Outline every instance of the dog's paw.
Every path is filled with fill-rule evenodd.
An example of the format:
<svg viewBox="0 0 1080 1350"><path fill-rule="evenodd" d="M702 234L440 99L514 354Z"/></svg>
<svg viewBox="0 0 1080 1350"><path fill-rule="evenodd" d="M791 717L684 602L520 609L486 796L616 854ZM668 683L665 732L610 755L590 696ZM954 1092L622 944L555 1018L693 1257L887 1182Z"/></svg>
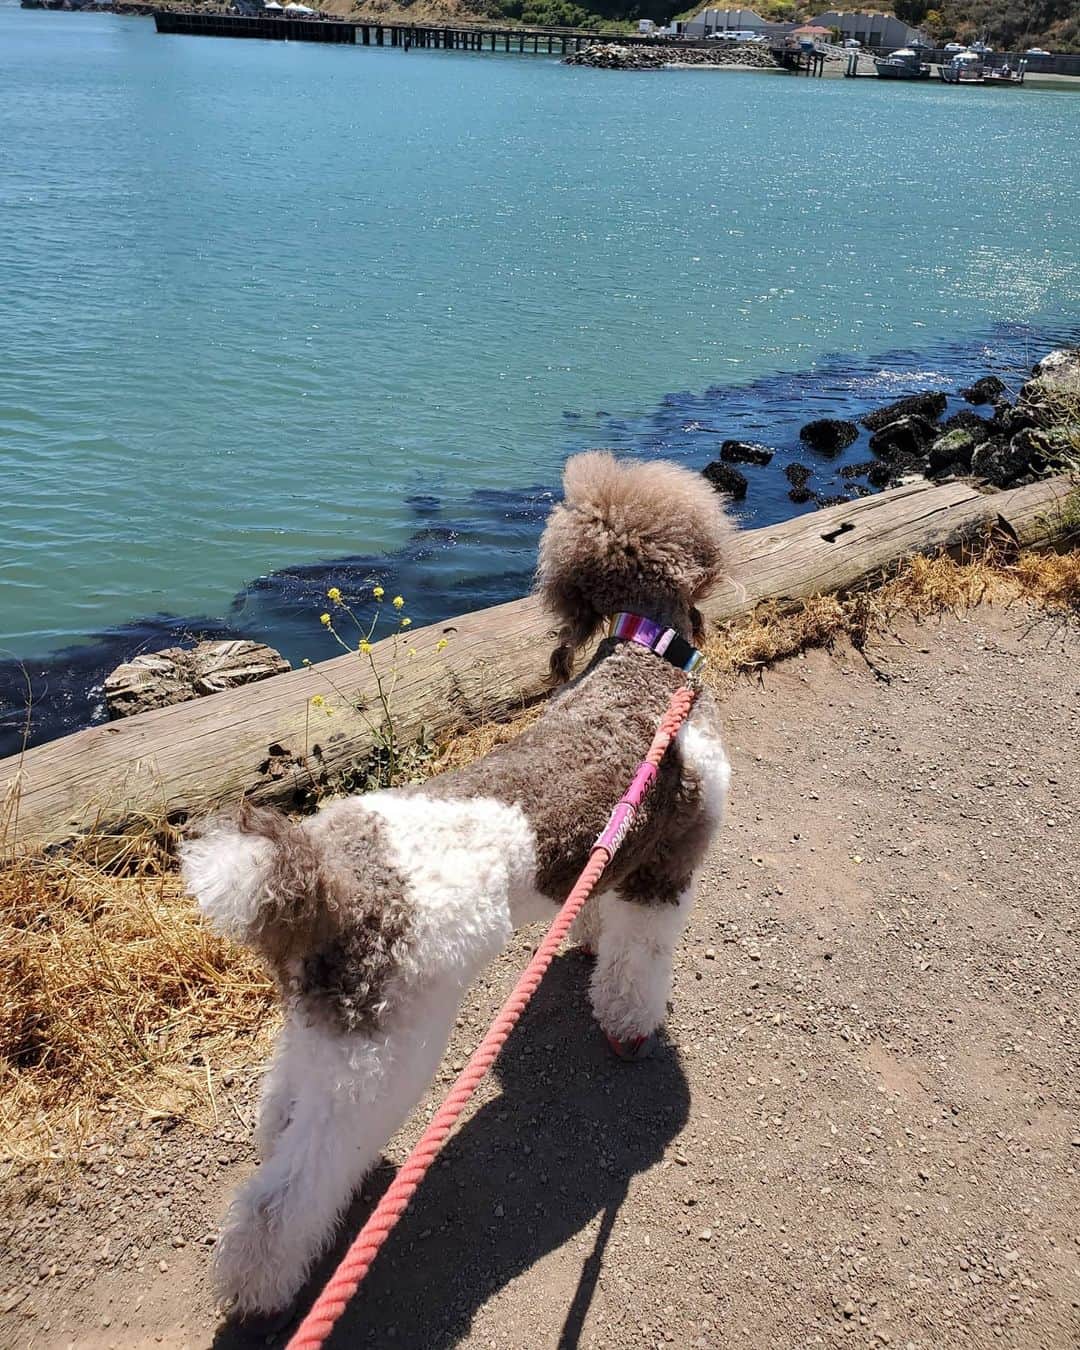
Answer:
<svg viewBox="0 0 1080 1350"><path fill-rule="evenodd" d="M640 1036L619 1040L608 1034L606 1038L609 1046L614 1054L620 1059L626 1061L638 1061L649 1057L655 1046L655 1033L645 1036Z"/></svg>
<svg viewBox="0 0 1080 1350"><path fill-rule="evenodd" d="M233 1206L214 1252L214 1280L219 1305L226 1309L231 1317L245 1320L268 1317L287 1312L304 1283L308 1265L303 1252L292 1252L275 1219L262 1208L246 1208L242 1202Z"/></svg>

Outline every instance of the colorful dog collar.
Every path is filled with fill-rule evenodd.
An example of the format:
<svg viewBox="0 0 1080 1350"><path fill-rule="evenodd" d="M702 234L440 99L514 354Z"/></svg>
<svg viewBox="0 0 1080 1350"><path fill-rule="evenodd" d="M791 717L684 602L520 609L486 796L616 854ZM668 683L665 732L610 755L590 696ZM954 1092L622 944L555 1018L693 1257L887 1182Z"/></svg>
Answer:
<svg viewBox="0 0 1080 1350"><path fill-rule="evenodd" d="M608 636L634 642L661 656L677 668L691 674L705 662L704 654L679 635L674 629L666 628L652 620L630 613L620 613L613 616Z"/></svg>

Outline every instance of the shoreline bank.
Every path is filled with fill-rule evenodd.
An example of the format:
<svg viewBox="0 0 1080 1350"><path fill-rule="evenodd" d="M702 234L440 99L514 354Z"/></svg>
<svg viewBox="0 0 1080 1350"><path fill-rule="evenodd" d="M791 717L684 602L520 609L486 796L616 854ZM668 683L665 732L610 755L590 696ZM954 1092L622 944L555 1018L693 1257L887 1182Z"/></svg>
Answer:
<svg viewBox="0 0 1080 1350"><path fill-rule="evenodd" d="M403 549L279 567L244 586L221 612L147 615L39 655L0 661L0 757L16 753L21 744L28 677L35 693L32 746L107 720L103 684L108 673L138 654L207 641L250 639L275 647L297 667L304 658L320 658L320 636L316 620L329 586L353 587L374 576L406 596L417 626L526 594L531 583L531 550L552 499L553 485L540 483L514 492L480 494L461 502L431 494L411 499L416 533ZM895 480L894 469L869 446L869 430L855 425L871 410L922 389L939 389L946 404L942 421L972 413L976 432L991 418L989 407L979 413L956 393L991 371L1015 392L1030 370L1031 352L1080 341L1080 330L1064 328L1037 338L1022 326L1013 338L1002 332L921 353L880 353L856 362L822 362L817 371L769 376L748 384L666 396L655 409L644 408L635 416L605 413L600 424L578 433L570 420L568 450L604 445L626 455L664 454L701 470L722 455L720 486L746 494L736 508L750 526L780 524L829 503L853 502ZM807 403L836 418L852 420L851 442L842 451L817 452L799 438ZM478 551L471 568L467 561L478 540L503 539L497 558ZM728 461L727 443L750 446L749 456ZM917 464L902 458L905 473L917 473ZM894 439L889 443L902 457L907 450ZM770 441L766 456L761 458L761 439Z"/></svg>

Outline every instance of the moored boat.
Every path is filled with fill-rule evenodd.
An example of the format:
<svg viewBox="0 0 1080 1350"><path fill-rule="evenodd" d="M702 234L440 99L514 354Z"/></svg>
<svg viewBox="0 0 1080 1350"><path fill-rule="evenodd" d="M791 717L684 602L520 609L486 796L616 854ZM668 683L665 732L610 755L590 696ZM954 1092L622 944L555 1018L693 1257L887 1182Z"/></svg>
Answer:
<svg viewBox="0 0 1080 1350"><path fill-rule="evenodd" d="M887 57L874 57L875 70L879 78L915 80L928 79L932 71L929 65L921 61L919 53L911 48L901 48L893 52Z"/></svg>
<svg viewBox="0 0 1080 1350"><path fill-rule="evenodd" d="M950 61L939 68L940 78L946 83L955 84L1010 86L1022 86L1027 63L1022 59L1015 70L1008 64L1001 66L988 66L982 53L969 49L955 54Z"/></svg>

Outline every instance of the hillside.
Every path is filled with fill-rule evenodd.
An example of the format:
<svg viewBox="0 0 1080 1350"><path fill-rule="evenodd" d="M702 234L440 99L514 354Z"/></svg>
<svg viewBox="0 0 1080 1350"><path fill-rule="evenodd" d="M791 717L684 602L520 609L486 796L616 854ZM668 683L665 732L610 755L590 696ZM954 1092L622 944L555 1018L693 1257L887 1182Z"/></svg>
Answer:
<svg viewBox="0 0 1080 1350"><path fill-rule="evenodd" d="M922 27L938 40L971 40L983 35L997 50L1021 50L1034 44L1055 51L1080 51L1080 0L948 0L897 0L894 6L880 6L881 12L895 12L899 18ZM669 0L530 0L400 0L329 0L320 7L329 12L377 17L387 20L450 18L461 20L508 20L532 24L593 27L636 22L640 17L661 21L694 16L703 4L674 14ZM761 0L756 9L763 17L781 21L808 19L828 6L808 0Z"/></svg>

